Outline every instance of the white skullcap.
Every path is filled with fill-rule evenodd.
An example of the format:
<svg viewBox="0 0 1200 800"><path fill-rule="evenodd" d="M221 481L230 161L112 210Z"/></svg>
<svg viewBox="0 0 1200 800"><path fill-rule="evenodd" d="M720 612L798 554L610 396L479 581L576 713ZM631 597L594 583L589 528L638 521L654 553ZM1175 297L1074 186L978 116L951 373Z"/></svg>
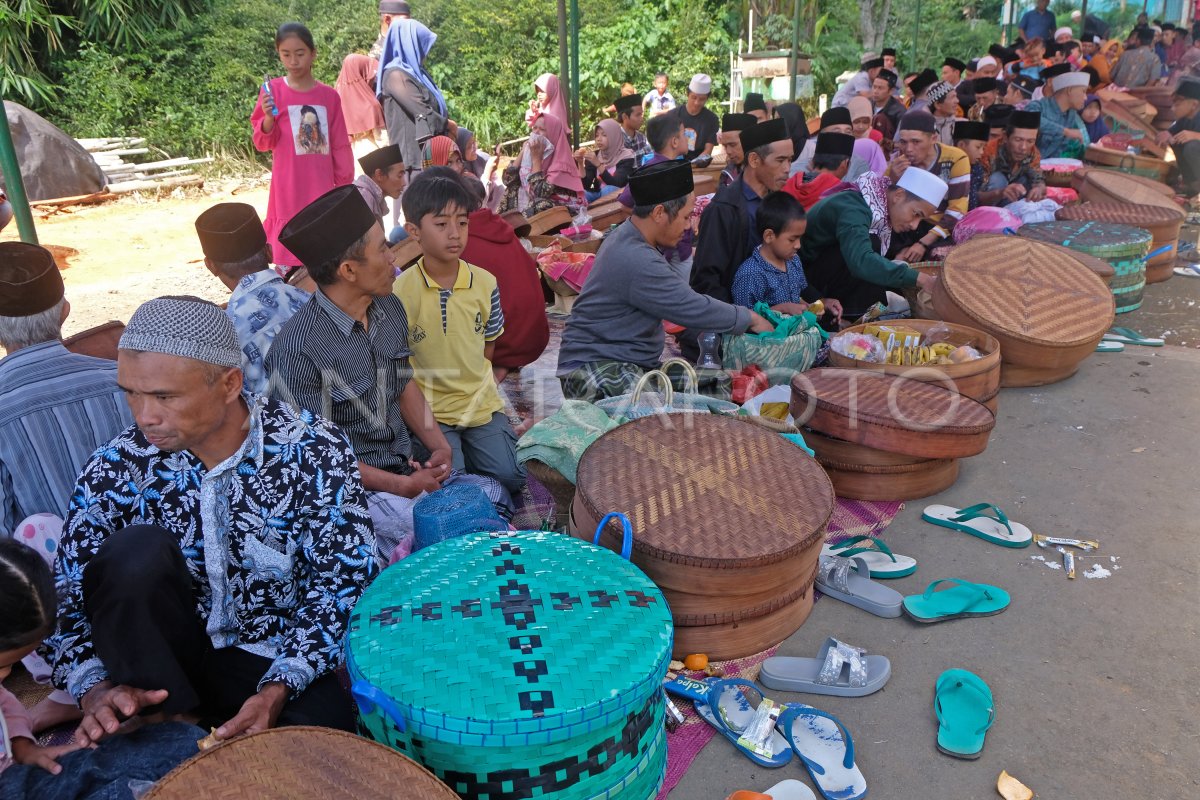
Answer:
<svg viewBox="0 0 1200 800"><path fill-rule="evenodd" d="M1065 26L1057 29L1054 34L1054 38L1057 39L1061 35L1065 34L1070 37L1073 37L1073 32L1071 28Z"/></svg>
<svg viewBox="0 0 1200 800"><path fill-rule="evenodd" d="M940 177L919 167L909 166L898 181L897 185L912 194L928 202L936 208L940 206L948 191L948 186Z"/></svg>
<svg viewBox="0 0 1200 800"><path fill-rule="evenodd" d="M1090 74L1083 72L1072 72L1053 77L1053 88L1056 93L1073 87L1082 87L1087 88L1090 83Z"/></svg>
<svg viewBox="0 0 1200 800"><path fill-rule="evenodd" d="M980 58L977 62L976 70L989 66L999 66L998 61L990 55Z"/></svg>
<svg viewBox="0 0 1200 800"><path fill-rule="evenodd" d="M712 80L707 74L700 73L693 76L689 85L689 91L699 95L707 95L711 94Z"/></svg>
<svg viewBox="0 0 1200 800"><path fill-rule="evenodd" d="M1152 25L1151 28L1154 32L1160 34L1163 32L1161 27L1157 25Z"/></svg>

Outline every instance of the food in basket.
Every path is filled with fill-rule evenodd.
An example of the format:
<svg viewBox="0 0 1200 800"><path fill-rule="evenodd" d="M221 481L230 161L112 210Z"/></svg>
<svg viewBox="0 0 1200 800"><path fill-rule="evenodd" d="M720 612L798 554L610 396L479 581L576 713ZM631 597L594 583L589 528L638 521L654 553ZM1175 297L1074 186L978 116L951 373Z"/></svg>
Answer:
<svg viewBox="0 0 1200 800"><path fill-rule="evenodd" d="M846 332L837 335L830 341L830 346L835 352L852 359L877 363L885 363L887 354L882 342L874 336L855 332Z"/></svg>

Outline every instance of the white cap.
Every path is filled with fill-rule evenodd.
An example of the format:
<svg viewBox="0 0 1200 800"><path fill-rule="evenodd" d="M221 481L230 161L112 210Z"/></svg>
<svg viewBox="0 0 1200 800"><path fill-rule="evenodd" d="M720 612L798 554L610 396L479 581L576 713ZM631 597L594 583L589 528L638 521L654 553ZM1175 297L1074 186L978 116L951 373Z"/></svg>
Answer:
<svg viewBox="0 0 1200 800"><path fill-rule="evenodd" d="M1053 77L1053 88L1056 93L1073 87L1082 87L1087 88L1090 84L1090 74L1083 72L1072 72Z"/></svg>
<svg viewBox="0 0 1200 800"><path fill-rule="evenodd" d="M1064 34L1070 37L1073 37L1073 32L1071 28L1063 26L1057 29L1054 34L1056 41L1059 36Z"/></svg>
<svg viewBox="0 0 1200 800"><path fill-rule="evenodd" d="M1151 28L1155 33L1161 34L1163 31L1161 27L1157 25L1152 25Z"/></svg>
<svg viewBox="0 0 1200 800"><path fill-rule="evenodd" d="M998 60L989 55L978 59L976 67L977 70L988 66L999 66Z"/></svg>
<svg viewBox="0 0 1200 800"><path fill-rule="evenodd" d="M910 193L928 202L936 208L940 206L948 191L948 186L941 178L926 170L915 166L909 166L898 181L896 185L906 190Z"/></svg>
<svg viewBox="0 0 1200 800"><path fill-rule="evenodd" d="M1095 34L1092 38L1092 42L1097 45L1101 45L1103 42L1102 38L1099 36L1095 36Z"/></svg>
<svg viewBox="0 0 1200 800"><path fill-rule="evenodd" d="M700 73L693 76L689 85L689 91L699 95L707 95L711 94L712 80L707 74Z"/></svg>
<svg viewBox="0 0 1200 800"><path fill-rule="evenodd" d="M1077 21L1081 19L1082 15L1081 11L1077 9L1077 10L1072 11L1070 16L1073 21Z"/></svg>

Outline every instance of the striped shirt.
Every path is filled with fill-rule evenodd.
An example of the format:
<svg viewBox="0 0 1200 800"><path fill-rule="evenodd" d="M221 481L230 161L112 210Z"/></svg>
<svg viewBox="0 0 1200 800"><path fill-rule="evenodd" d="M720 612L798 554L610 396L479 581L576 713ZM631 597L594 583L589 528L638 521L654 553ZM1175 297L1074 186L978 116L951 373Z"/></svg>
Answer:
<svg viewBox="0 0 1200 800"><path fill-rule="evenodd" d="M117 387L115 362L71 353L58 340L25 347L0 360L0 536L10 536L20 521L34 513L51 513L64 518L76 479L94 451L134 423L123 394Z"/></svg>
<svg viewBox="0 0 1200 800"><path fill-rule="evenodd" d="M956 223L968 212L971 174L971 165L965 152L958 148L937 143L934 161L926 167L927 171L939 176L948 186L948 191L941 209L942 213L935 217L934 231L942 238L948 238Z"/></svg>
<svg viewBox="0 0 1200 800"><path fill-rule="evenodd" d="M312 299L281 327L269 351L266 362L272 396L335 422L349 438L358 462L401 475L411 473L412 441L400 409L400 395L412 377L406 313L399 299L392 295L375 298L368 311L369 327L349 317L318 288Z"/></svg>

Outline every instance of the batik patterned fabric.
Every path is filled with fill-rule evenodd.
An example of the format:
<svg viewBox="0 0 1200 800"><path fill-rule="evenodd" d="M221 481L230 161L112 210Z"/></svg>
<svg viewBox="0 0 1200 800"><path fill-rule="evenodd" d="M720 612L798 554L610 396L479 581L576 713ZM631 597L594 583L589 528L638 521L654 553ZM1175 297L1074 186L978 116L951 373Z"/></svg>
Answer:
<svg viewBox="0 0 1200 800"><path fill-rule="evenodd" d="M338 667L348 615L376 571L373 530L353 453L345 436L328 421L261 397L244 394L250 411L248 436L239 451L210 471L189 451L165 452L150 444L135 425L95 453L75 486L56 568L60 605L58 628L46 642L44 651L54 667L54 683L78 698L108 675L95 651L83 599L82 580L88 564L109 535L135 524L158 525L175 535L193 579L197 614L216 648L235 647L274 660L259 684L283 682L295 697L317 677Z"/></svg>
<svg viewBox="0 0 1200 800"><path fill-rule="evenodd" d="M242 366L245 390L264 395L268 385L268 377L265 367L266 355L276 335L283 324L312 297L307 292L289 285L273 270L268 269L243 277L233 290L226 311L235 328L242 351Z"/></svg>

